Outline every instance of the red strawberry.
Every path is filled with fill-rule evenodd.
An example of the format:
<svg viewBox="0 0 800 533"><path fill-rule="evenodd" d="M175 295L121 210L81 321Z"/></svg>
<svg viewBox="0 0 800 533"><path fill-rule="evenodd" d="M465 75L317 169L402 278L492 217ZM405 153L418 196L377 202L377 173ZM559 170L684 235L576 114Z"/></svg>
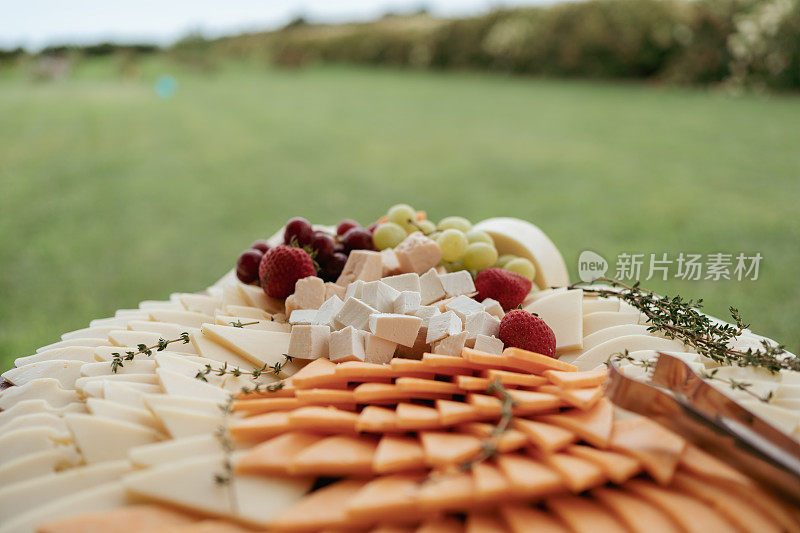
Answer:
<svg viewBox="0 0 800 533"><path fill-rule="evenodd" d="M269 250L264 255L259 266L259 278L262 289L268 296L276 298L283 299L294 293L296 281L309 276L315 276L316 272L312 258L304 249L285 245L279 245Z"/></svg>
<svg viewBox="0 0 800 533"><path fill-rule="evenodd" d="M555 358L556 340L553 330L538 316L521 309L514 309L506 314L502 319L499 327L498 338L503 341L505 347L515 347Z"/></svg>
<svg viewBox="0 0 800 533"><path fill-rule="evenodd" d="M492 298L499 302L503 309L507 311L516 307L521 304L532 288L532 282L523 276L509 270L498 268L490 268L482 271L478 274L475 280L475 285L479 293L478 297L481 301L487 298Z"/></svg>

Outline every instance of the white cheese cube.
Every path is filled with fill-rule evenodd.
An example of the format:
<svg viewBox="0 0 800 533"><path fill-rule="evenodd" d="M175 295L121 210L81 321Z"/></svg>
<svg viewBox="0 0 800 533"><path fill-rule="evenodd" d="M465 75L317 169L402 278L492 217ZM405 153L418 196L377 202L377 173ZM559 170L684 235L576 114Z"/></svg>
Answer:
<svg viewBox="0 0 800 533"><path fill-rule="evenodd" d="M386 313L372 314L369 319L370 331L375 335L383 339L389 340L395 343L410 347L414 345L417 335L422 323L422 319L418 317L398 314Z"/></svg>
<svg viewBox="0 0 800 533"><path fill-rule="evenodd" d="M426 338L426 343L431 344L444 338L450 335L455 335L463 331L463 326L460 318L452 311L447 312L437 315L431 317L428 324L428 332Z"/></svg>
<svg viewBox="0 0 800 533"><path fill-rule="evenodd" d="M335 316L339 313L344 303L338 296L334 295L324 302L317 312L314 323L324 325L333 326Z"/></svg>
<svg viewBox="0 0 800 533"><path fill-rule="evenodd" d="M445 305L445 309L455 312L464 323L468 315L484 311L482 304L469 297L461 294L449 302Z"/></svg>
<svg viewBox="0 0 800 533"><path fill-rule="evenodd" d="M441 275L438 275L445 292L445 296L450 297L476 292L475 286L472 277L468 271L464 270Z"/></svg>
<svg viewBox="0 0 800 533"><path fill-rule="evenodd" d="M454 335L451 335L433 344L433 353L438 354L457 356L460 356L465 345L467 334L466 330Z"/></svg>
<svg viewBox="0 0 800 533"><path fill-rule="evenodd" d="M381 254L379 252L363 250L354 250L349 253L348 259L336 283L342 286L346 286L356 280L371 281L379 280L382 276L383 272L383 263Z"/></svg>
<svg viewBox="0 0 800 533"><path fill-rule="evenodd" d="M380 252L382 259L382 277L390 276L398 274L401 272L400 264L397 256L392 248L387 248Z"/></svg>
<svg viewBox="0 0 800 533"><path fill-rule="evenodd" d="M395 355L397 357L416 359L420 359L424 353L430 351L430 345L426 344L427 331L427 327L423 326L419 329L414 345L409 347L398 345Z"/></svg>
<svg viewBox="0 0 800 533"><path fill-rule="evenodd" d="M310 276L296 281L295 292L286 299L286 309L290 312L296 309L318 309L324 301L325 297L325 285L322 279L314 276Z"/></svg>
<svg viewBox="0 0 800 533"><path fill-rule="evenodd" d="M432 268L424 274L420 276L420 285L421 301L422 305L428 305L443 298L445 296L445 292L439 276L435 269Z"/></svg>
<svg viewBox="0 0 800 533"><path fill-rule="evenodd" d="M440 309L436 306L420 306L413 314L423 319L422 327L427 328L430 318L437 315L441 314Z"/></svg>
<svg viewBox="0 0 800 533"><path fill-rule="evenodd" d="M365 282L361 280L356 280L349 284L346 289L344 298L342 299L346 300L351 297L361 299L363 292L362 293Z"/></svg>
<svg viewBox="0 0 800 533"><path fill-rule="evenodd" d="M382 281L400 292L407 291L421 292L420 277L418 273L407 273L383 278Z"/></svg>
<svg viewBox="0 0 800 533"><path fill-rule="evenodd" d="M485 310L485 311L501 320L505 313L502 307L499 302L491 298L486 298L481 302Z"/></svg>
<svg viewBox="0 0 800 533"><path fill-rule="evenodd" d="M289 356L305 359L317 359L321 357L328 357L329 353L329 345L331 333L330 327L326 325L297 325L292 328L288 351Z"/></svg>
<svg viewBox="0 0 800 533"><path fill-rule="evenodd" d="M394 301L393 308L394 313L403 314L414 314L420 307L421 297L419 292L411 291L402 291Z"/></svg>
<svg viewBox="0 0 800 533"><path fill-rule="evenodd" d="M370 315L379 311L355 298L351 297L346 299L342 307L335 317L335 323L339 326L344 327L350 325L359 330L365 330L368 325Z"/></svg>
<svg viewBox="0 0 800 533"><path fill-rule="evenodd" d="M298 309L293 311L292 310L289 320L289 324L294 325L304 324L306 325L315 324L318 311L315 309Z"/></svg>
<svg viewBox="0 0 800 533"><path fill-rule="evenodd" d="M490 353L501 354L504 348L503 342L498 338L481 334L479 334L475 337L473 346L475 350Z"/></svg>
<svg viewBox="0 0 800 533"><path fill-rule="evenodd" d="M361 300L366 304L376 309L382 313L392 312L393 308L393 303L400 293L395 289L379 280L377 281L368 282L363 285Z"/></svg>
<svg viewBox="0 0 800 533"><path fill-rule="evenodd" d="M326 301L332 297L332 296L336 296L343 300L345 297L345 288L332 282L325 282L325 293L324 297Z"/></svg>
<svg viewBox="0 0 800 533"><path fill-rule="evenodd" d="M442 258L441 250L436 242L419 232L414 232L398 245L394 249L399 265L401 271L407 273L411 272L420 273L425 272L439 263Z"/></svg>
<svg viewBox="0 0 800 533"><path fill-rule="evenodd" d="M481 311L468 315L465 320L465 329L468 339L474 339L477 335L496 336L499 329L500 321L495 317L484 311Z"/></svg>
<svg viewBox="0 0 800 533"><path fill-rule="evenodd" d="M332 332L330 337L329 352L329 359L334 362L341 362L353 360L365 361L365 337L363 332L355 329L351 326L348 326L339 331Z"/></svg>
<svg viewBox="0 0 800 533"><path fill-rule="evenodd" d="M397 347L397 343L379 337L371 333L366 332L364 334L365 350L365 361L371 363L377 363L382 364L389 363L393 357Z"/></svg>

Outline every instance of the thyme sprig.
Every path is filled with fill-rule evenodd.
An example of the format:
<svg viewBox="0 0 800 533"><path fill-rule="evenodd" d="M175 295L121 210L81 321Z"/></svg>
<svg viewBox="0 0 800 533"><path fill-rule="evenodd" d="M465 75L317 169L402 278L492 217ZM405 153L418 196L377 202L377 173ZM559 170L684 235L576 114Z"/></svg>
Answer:
<svg viewBox="0 0 800 533"><path fill-rule="evenodd" d="M244 375L249 375L254 380L256 380L265 374L269 374L278 375L286 364L293 361L293 357L287 354L283 354L284 358L283 362L277 362L272 365L265 363L262 367L254 369L250 371L243 371L237 366L229 366L226 361L221 367L215 368L210 364L206 364L202 370L199 370L195 376L196 379L207 382L207 375L212 374L219 376L230 375L237 377Z"/></svg>
<svg viewBox="0 0 800 533"><path fill-rule="evenodd" d="M241 328L245 327L246 326L255 325L259 323L259 321L257 321L242 323L240 319L238 319L234 322L229 322L230 325L234 327Z"/></svg>
<svg viewBox="0 0 800 533"><path fill-rule="evenodd" d="M238 513L238 502L234 488L235 475L232 456L234 451L233 441L229 429L230 417L233 411L233 406L237 396L231 394L225 404L219 406L223 415L222 422L215 432L215 435L223 451L223 470L214 474L214 481L217 485L226 486L229 500L230 506L234 513Z"/></svg>
<svg viewBox="0 0 800 533"><path fill-rule="evenodd" d="M593 282L602 282L612 285L612 289L604 288L583 287L584 282L573 284L569 288L580 288L587 294L603 297L616 297L637 309L646 317L649 323L648 331L660 334L667 338L679 340L720 365L763 368L773 373L783 370L800 371L800 358L786 356L785 347L763 340L759 349L748 348L747 350L732 348L729 343L740 336L749 325L744 322L738 310L730 306L729 311L734 324L718 323L699 311L702 307L702 300L685 299L680 296L669 297L657 295L650 291L640 288L638 281L631 286L610 278L599 278Z"/></svg>
<svg viewBox="0 0 800 533"><path fill-rule="evenodd" d="M501 416L497 424L493 428L488 438L481 443L481 450L479 454L472 459L461 464L459 468L463 471L470 471L475 465L493 457L498 454L498 441L509 428L513 417L513 409L517 402L511 396L501 383L499 378L489 384L486 393L494 395L499 395L502 400Z"/></svg>
<svg viewBox="0 0 800 533"><path fill-rule="evenodd" d="M159 338L157 344L149 347L144 344L137 345L138 351L126 351L124 356L118 352L112 353L111 369L114 374L118 369L124 366L123 361L130 361L134 359L136 355L144 354L148 356L152 355L153 351L164 351L170 344L178 342L185 344L190 343L190 337L188 332L182 332L178 338L170 340Z"/></svg>

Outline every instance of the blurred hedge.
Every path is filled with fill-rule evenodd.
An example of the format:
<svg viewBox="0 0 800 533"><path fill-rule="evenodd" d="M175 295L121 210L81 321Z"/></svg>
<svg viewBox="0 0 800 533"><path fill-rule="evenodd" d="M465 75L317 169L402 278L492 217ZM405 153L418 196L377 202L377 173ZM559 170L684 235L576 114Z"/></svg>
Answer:
<svg viewBox="0 0 800 533"><path fill-rule="evenodd" d="M389 16L371 23L328 26L295 23L277 32L226 39L219 45L240 55L256 52L265 53L277 64L291 66L320 61L394 65L436 69L482 69L524 74L576 77L644 79L667 82L711 84L725 81L734 85L789 89L800 89L800 0L595 0L578 3L560 3L545 7L498 11L480 17L451 20L436 19L423 14L405 17Z"/></svg>

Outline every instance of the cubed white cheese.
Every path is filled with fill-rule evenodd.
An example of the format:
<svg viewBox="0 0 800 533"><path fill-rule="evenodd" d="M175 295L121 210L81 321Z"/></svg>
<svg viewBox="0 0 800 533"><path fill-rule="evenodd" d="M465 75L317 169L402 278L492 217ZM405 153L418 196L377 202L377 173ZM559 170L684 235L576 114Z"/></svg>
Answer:
<svg viewBox="0 0 800 533"><path fill-rule="evenodd" d="M367 329L370 315L379 311L357 299L352 297L346 299L342 307L335 317L335 321L338 326L344 327L350 325L357 329L362 330Z"/></svg>
<svg viewBox="0 0 800 533"><path fill-rule="evenodd" d="M395 299L399 296L400 292L379 280L365 283L363 287L361 300L368 305L376 309L382 313L392 312Z"/></svg>
<svg viewBox="0 0 800 533"><path fill-rule="evenodd" d="M464 323L468 315L484 311L482 304L469 297L461 294L449 302L445 305L445 309L455 312Z"/></svg>
<svg viewBox="0 0 800 533"><path fill-rule="evenodd" d="M325 299L326 301L335 295L341 299L345 299L345 288L332 282L325 282Z"/></svg>
<svg viewBox="0 0 800 533"><path fill-rule="evenodd" d="M383 278L382 281L400 292L407 291L421 292L420 277L418 273L406 273L406 274L402 274Z"/></svg>
<svg viewBox="0 0 800 533"><path fill-rule="evenodd" d="M395 343L410 347L415 343L422 322L421 318L413 316L388 313L372 314L369 319L369 323L370 331L375 335L383 339L389 340Z"/></svg>
<svg viewBox="0 0 800 533"><path fill-rule="evenodd" d="M315 323L318 311L315 309L299 309L292 311L289 320L289 324L294 325L306 324L307 325Z"/></svg>
<svg viewBox="0 0 800 533"><path fill-rule="evenodd" d="M397 348L397 343L379 337L369 332L364 332L365 348L365 362L384 364L390 362Z"/></svg>
<svg viewBox="0 0 800 533"><path fill-rule="evenodd" d="M371 281L379 280L383 274L383 266L382 257L379 252L363 250L353 250L350 253L341 274L337 280L337 285L346 286L356 280Z"/></svg>
<svg viewBox="0 0 800 533"><path fill-rule="evenodd" d="M365 361L365 337L362 332L353 328L352 326L348 326L339 331L332 332L330 337L329 352L329 357L331 361L338 362L353 360Z"/></svg>
<svg viewBox="0 0 800 533"><path fill-rule="evenodd" d="M344 303L338 296L333 295L321 305L317 312L314 323L324 325L333 326L335 316L340 312L344 304Z"/></svg>
<svg viewBox="0 0 800 533"><path fill-rule="evenodd" d="M504 346L503 342L497 338L481 334L477 334L474 340L474 349L478 351L497 354L501 354L503 350Z"/></svg>
<svg viewBox="0 0 800 533"><path fill-rule="evenodd" d="M433 353L447 355L460 356L465 345L467 334L466 330L461 332L444 338L433 345Z"/></svg>
<svg viewBox="0 0 800 533"><path fill-rule="evenodd" d="M465 329L468 339L474 339L477 335L496 336L499 329L500 321L495 317L484 311L480 311L469 315L465 318Z"/></svg>
<svg viewBox="0 0 800 533"><path fill-rule="evenodd" d="M424 274L420 276L421 305L428 305L439 300L445 296L445 292L439 276L433 267Z"/></svg>
<svg viewBox="0 0 800 533"><path fill-rule="evenodd" d="M317 359L321 357L328 357L329 353L329 345L331 333L330 327L326 325L297 325L292 328L288 351L289 356L305 359Z"/></svg>
<svg viewBox="0 0 800 533"><path fill-rule="evenodd" d="M501 319L505 314L499 302L491 298L486 298L481 302L485 309L485 311L499 319Z"/></svg>
<svg viewBox="0 0 800 533"><path fill-rule="evenodd" d="M447 297L451 297L475 292L475 287L472 277L468 271L463 270L455 272L441 275L439 277Z"/></svg>
<svg viewBox="0 0 800 533"><path fill-rule="evenodd" d="M413 291L402 291L394 301L393 308L394 313L403 314L413 314L420 308L421 297L419 292Z"/></svg>
<svg viewBox="0 0 800 533"><path fill-rule="evenodd" d="M423 319L422 327L427 328L430 318L437 315L441 314L440 309L436 306L420 306L413 314Z"/></svg>
<svg viewBox="0 0 800 533"><path fill-rule="evenodd" d="M345 293L344 300L351 297L361 299L363 292L362 293L365 282L361 280L355 280L347 286Z"/></svg>
<svg viewBox="0 0 800 533"><path fill-rule="evenodd" d="M450 335L455 335L459 333L464 329L460 318L452 311L447 312L437 315L431 317L428 324L428 332L426 337L426 341L429 345Z"/></svg>
<svg viewBox="0 0 800 533"><path fill-rule="evenodd" d="M407 273L411 272L420 273L425 272L439 263L442 257L441 250L436 242L419 232L414 232L407 237L404 241L394 248L394 251L399 263L400 270Z"/></svg>

